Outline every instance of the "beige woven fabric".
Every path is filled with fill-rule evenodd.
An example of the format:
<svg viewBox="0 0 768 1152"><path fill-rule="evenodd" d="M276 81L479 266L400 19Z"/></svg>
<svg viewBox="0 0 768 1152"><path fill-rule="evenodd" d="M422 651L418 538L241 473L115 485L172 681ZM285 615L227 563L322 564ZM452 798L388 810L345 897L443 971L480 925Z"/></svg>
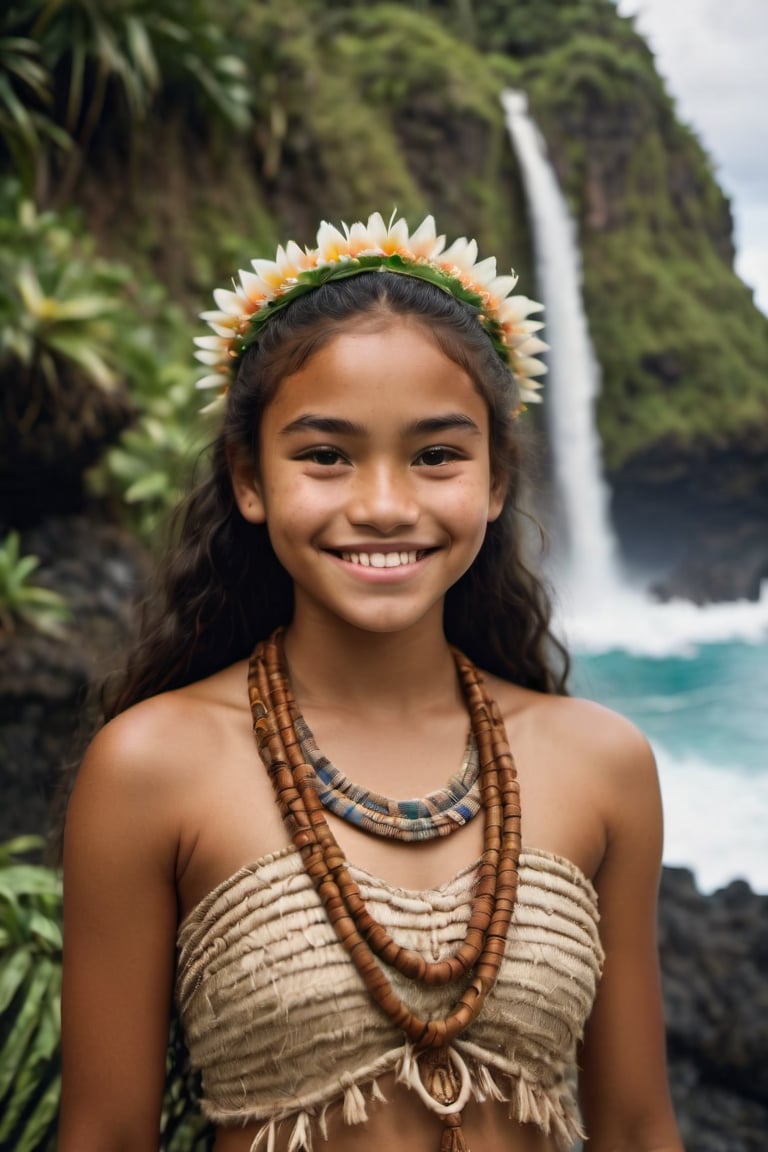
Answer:
<svg viewBox="0 0 768 1152"><path fill-rule="evenodd" d="M176 996L194 1067L202 1071L204 1112L215 1122L227 1126L262 1120L253 1148L269 1147L278 1122L292 1123L291 1149L311 1151L314 1130L324 1131L326 1107L341 1102L347 1124L366 1120L365 1094L380 1097L375 1079L389 1070L411 1085L416 1074L412 1055L402 1036L372 1003L351 961L338 941L296 850L288 849L240 870L206 897L185 920L179 929ZM529 849L521 854L519 894L499 978L478 1019L453 1045L469 1072L474 1098L508 1099L511 1118L536 1124L566 1149L581 1133L575 1094L575 1049L592 1006L603 961L595 889L577 867L564 859ZM403 944L435 960L450 956L462 941L469 916L475 868L465 869L440 889L422 892L395 888L353 866L352 871L370 910ZM457 996L458 983L441 988L419 988L388 969L395 991L422 1015L442 1016Z"/></svg>

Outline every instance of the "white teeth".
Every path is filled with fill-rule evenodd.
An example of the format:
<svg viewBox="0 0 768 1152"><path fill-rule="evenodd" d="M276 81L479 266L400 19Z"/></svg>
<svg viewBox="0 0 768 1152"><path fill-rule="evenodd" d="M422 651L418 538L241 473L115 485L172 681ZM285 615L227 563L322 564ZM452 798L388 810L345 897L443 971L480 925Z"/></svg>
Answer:
<svg viewBox="0 0 768 1152"><path fill-rule="evenodd" d="M391 553L341 552L343 561L357 565L379 568L392 567L417 563L418 553L414 551L408 552L404 551Z"/></svg>

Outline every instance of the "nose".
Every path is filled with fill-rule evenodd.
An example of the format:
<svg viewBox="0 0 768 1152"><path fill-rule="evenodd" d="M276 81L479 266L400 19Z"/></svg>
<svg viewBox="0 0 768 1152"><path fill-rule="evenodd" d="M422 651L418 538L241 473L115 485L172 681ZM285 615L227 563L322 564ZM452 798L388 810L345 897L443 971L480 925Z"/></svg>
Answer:
<svg viewBox="0 0 768 1152"><path fill-rule="evenodd" d="M391 533L400 528L411 526L417 522L419 512L409 468L387 462L373 462L358 470L353 483L348 508L349 521L355 525L371 527L382 533Z"/></svg>

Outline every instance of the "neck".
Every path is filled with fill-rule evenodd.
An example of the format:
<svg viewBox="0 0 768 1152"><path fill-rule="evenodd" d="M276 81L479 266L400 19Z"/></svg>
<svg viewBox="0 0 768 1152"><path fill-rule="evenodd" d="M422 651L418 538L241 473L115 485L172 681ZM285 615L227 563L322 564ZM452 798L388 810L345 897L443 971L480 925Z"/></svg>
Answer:
<svg viewBox="0 0 768 1152"><path fill-rule="evenodd" d="M331 625L297 619L287 629L285 651L294 693L299 701L315 707L337 707L342 701L346 707L368 711L416 712L461 698L454 662L440 620L437 626L429 622L403 632L385 633L366 632L336 621Z"/></svg>

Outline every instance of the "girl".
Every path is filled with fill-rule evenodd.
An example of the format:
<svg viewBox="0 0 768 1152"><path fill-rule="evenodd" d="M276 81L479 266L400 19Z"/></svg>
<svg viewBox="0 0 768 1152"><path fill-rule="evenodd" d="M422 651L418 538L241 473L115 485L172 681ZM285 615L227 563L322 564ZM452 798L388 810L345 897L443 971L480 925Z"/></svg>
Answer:
<svg viewBox="0 0 768 1152"><path fill-rule="evenodd" d="M445 249L430 217L415 231L377 215L342 232L323 224L314 249L280 248L275 262L257 261L233 292L220 291L200 357L214 369L203 382L227 393L210 477L188 501L179 544L163 570L163 604L148 618L107 723L90 747L72 793L65 834L64 1080L59 1152L145 1152L157 1148L169 1014L175 998L194 1065L202 1071L203 1107L216 1126L216 1152L378 1149L396 1144L401 1151L556 1152L587 1132L593 1152L682 1152L667 1092L654 928L662 821L654 763L646 742L628 723L598 706L563 695L567 661L550 633L547 596L521 560L519 413L541 368L533 305L464 239Z"/></svg>

